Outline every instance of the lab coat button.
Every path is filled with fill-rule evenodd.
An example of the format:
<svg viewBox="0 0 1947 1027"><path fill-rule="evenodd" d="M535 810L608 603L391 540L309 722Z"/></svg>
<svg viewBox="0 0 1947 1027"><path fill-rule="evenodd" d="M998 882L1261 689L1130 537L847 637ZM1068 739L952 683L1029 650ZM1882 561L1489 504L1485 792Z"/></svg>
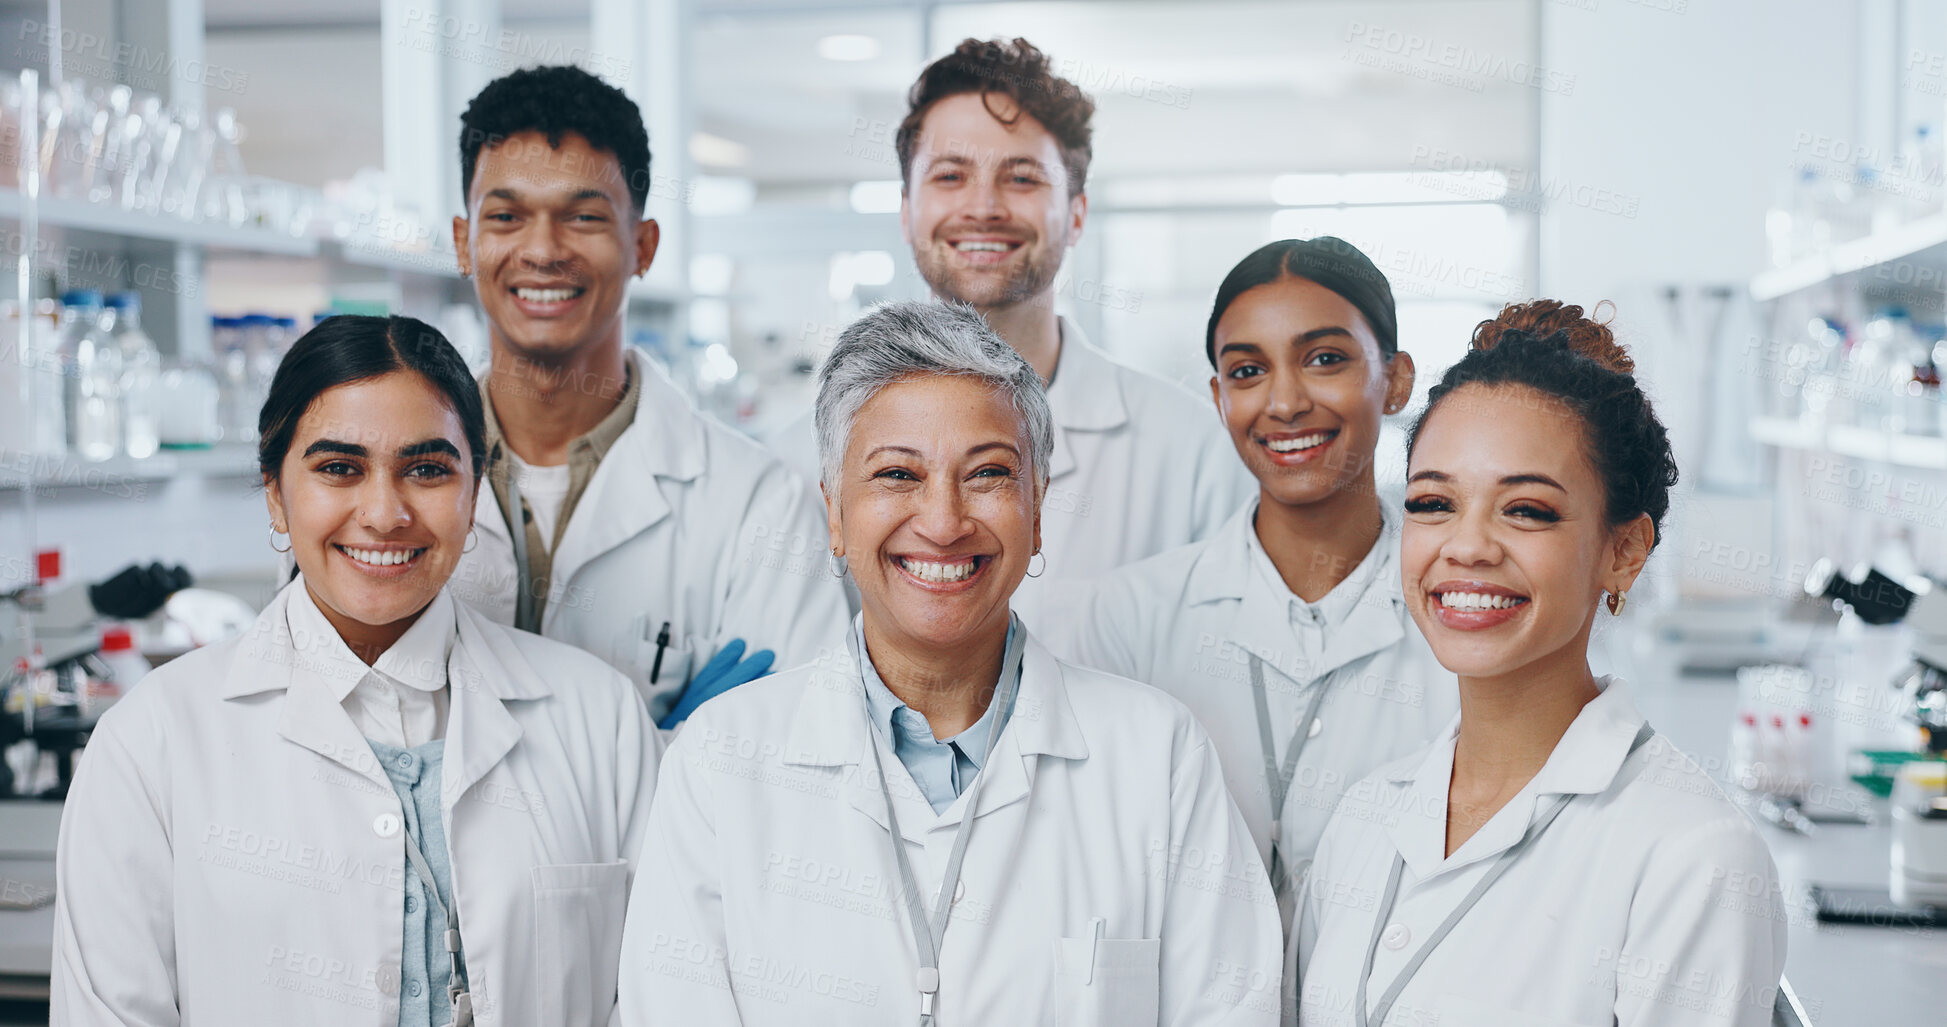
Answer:
<svg viewBox="0 0 1947 1027"><path fill-rule="evenodd" d="M1389 950L1398 951L1404 948L1411 939L1411 932L1404 924L1396 922L1387 927L1382 937L1382 942Z"/></svg>
<svg viewBox="0 0 1947 1027"><path fill-rule="evenodd" d="M958 904L964 897L966 890L965 880L957 881L952 901L954 904Z"/></svg>
<svg viewBox="0 0 1947 1027"><path fill-rule="evenodd" d="M381 993L390 996L398 993L400 982L399 970L395 967L389 966L380 966L377 971L375 977L375 983Z"/></svg>
<svg viewBox="0 0 1947 1027"><path fill-rule="evenodd" d="M1308 737L1315 737L1322 731L1322 718L1314 718L1312 721L1308 731Z"/></svg>
<svg viewBox="0 0 1947 1027"><path fill-rule="evenodd" d="M390 813L383 813L376 817L372 824L373 830L377 836L388 839L396 836L400 828L400 819L397 815Z"/></svg>

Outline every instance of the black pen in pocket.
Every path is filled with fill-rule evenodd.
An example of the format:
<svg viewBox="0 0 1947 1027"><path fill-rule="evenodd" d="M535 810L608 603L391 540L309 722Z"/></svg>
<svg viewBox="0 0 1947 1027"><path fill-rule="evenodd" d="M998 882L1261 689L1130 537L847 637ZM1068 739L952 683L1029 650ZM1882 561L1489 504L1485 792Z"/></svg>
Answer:
<svg viewBox="0 0 1947 1027"><path fill-rule="evenodd" d="M657 647L649 676L649 682L654 685L658 680L664 655L670 641L671 622L664 621L656 638Z"/></svg>

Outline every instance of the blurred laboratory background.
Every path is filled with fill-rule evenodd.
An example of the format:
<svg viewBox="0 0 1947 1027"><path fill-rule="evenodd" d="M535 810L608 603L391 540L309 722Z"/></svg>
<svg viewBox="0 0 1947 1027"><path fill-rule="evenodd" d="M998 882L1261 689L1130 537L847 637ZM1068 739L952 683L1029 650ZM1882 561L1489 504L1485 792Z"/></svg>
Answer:
<svg viewBox="0 0 1947 1027"><path fill-rule="evenodd" d="M901 234L895 133L915 74L965 37L1027 37L1098 102L1086 229L1057 279L1057 308L1118 359L1204 392L1203 331L1215 285L1240 257L1272 239L1337 234L1358 243L1390 277L1423 395L1482 320L1508 301L1544 295L1592 307L1605 299L1675 438L1684 480L1668 534L1626 616L1601 625L1603 659L1641 684L1651 720L1692 752L1761 820L1788 883L1792 979L1812 1023L1937 1024L1947 997L1947 621L1947 479L1947 6L1922 0L1069 0L1005 3L922 0L0 0L0 750L0 1022L45 1023L54 837L63 791L92 721L151 664L240 629L273 592L276 569L252 445L257 406L283 350L321 316L393 311L430 320L484 368L488 334L452 251L458 112L484 83L521 65L573 62L628 90L648 119L662 252L631 294L627 334L717 418L756 435L803 412L816 366L846 322L874 303L926 295ZM1395 434L1381 457L1395 479L1404 460Z"/></svg>

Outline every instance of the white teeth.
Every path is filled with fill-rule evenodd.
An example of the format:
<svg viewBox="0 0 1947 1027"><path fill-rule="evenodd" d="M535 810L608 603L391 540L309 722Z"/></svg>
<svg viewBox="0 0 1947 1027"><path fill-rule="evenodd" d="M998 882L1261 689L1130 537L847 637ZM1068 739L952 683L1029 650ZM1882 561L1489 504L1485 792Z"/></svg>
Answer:
<svg viewBox="0 0 1947 1027"><path fill-rule="evenodd" d="M1316 447L1325 443L1332 437L1330 432L1316 432L1298 438L1281 440L1275 439L1267 439L1266 444L1272 451L1280 453L1289 453Z"/></svg>
<svg viewBox="0 0 1947 1027"><path fill-rule="evenodd" d="M976 568L976 561L949 563L907 560L901 559L900 566L919 579L932 583L951 583L966 580L971 577Z"/></svg>
<svg viewBox="0 0 1947 1027"><path fill-rule="evenodd" d="M341 551L360 563L376 566L389 566L407 563L422 553L424 549L375 551L340 546Z"/></svg>
<svg viewBox="0 0 1947 1027"><path fill-rule="evenodd" d="M1471 592L1446 592L1438 594L1438 599L1443 606L1450 609L1469 611L1512 608L1524 601L1513 597Z"/></svg>
<svg viewBox="0 0 1947 1027"><path fill-rule="evenodd" d="M518 288L515 292L520 298L529 302L542 303L549 303L562 302L573 298L577 295L579 290L573 289L546 289Z"/></svg>
<svg viewBox="0 0 1947 1027"><path fill-rule="evenodd" d="M955 248L962 252L1006 252L1010 249L1009 244L1002 242L977 241L963 241L955 244Z"/></svg>

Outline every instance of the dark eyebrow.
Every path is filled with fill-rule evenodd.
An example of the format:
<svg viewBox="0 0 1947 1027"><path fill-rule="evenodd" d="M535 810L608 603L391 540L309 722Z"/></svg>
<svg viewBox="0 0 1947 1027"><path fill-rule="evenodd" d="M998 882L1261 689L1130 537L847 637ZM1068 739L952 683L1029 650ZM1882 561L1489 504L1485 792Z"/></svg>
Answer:
<svg viewBox="0 0 1947 1027"><path fill-rule="evenodd" d="M990 450L999 449L1007 451L1018 458L1020 454L1019 449L1011 444L999 441L994 441L974 446L969 449L967 455L972 456Z"/></svg>
<svg viewBox="0 0 1947 1027"><path fill-rule="evenodd" d="M330 453L363 458L368 456L368 450L362 445L337 441L329 439L320 439L309 445L303 454L305 458L321 453Z"/></svg>
<svg viewBox="0 0 1947 1027"><path fill-rule="evenodd" d="M891 452L914 456L922 456L919 451L910 447L888 445L878 447L866 454L865 459L870 459L883 452Z"/></svg>
<svg viewBox="0 0 1947 1027"><path fill-rule="evenodd" d="M1566 494L1567 490L1560 484L1550 477L1537 473L1523 473L1504 477L1500 479L1500 485L1535 484L1551 487Z"/></svg>
<svg viewBox="0 0 1947 1027"><path fill-rule="evenodd" d="M1346 328L1339 326L1325 326L1304 332L1294 338L1291 344L1301 346L1323 339L1340 337L1353 338L1352 333ZM1218 351L1220 356L1234 351L1256 353L1263 353L1263 348L1256 343L1245 341L1225 343Z"/></svg>
<svg viewBox="0 0 1947 1027"><path fill-rule="evenodd" d="M1567 490L1555 480L1547 475L1532 472L1505 476L1500 478L1498 484L1502 486L1525 484L1535 484L1551 487L1566 494ZM1449 484L1453 479L1445 472L1434 470L1425 470L1409 476L1408 484L1423 481L1430 481Z"/></svg>
<svg viewBox="0 0 1947 1027"><path fill-rule="evenodd" d="M591 187L584 187L567 196L565 202L572 203L588 200L607 200L612 198L602 190ZM488 190L485 194L485 198L500 199L518 203L524 202L523 194L511 187L503 186Z"/></svg>
<svg viewBox="0 0 1947 1027"><path fill-rule="evenodd" d="M403 460L434 454L447 455L458 461L461 455L456 446L450 441L444 438L433 438L403 446L398 452L398 457Z"/></svg>

